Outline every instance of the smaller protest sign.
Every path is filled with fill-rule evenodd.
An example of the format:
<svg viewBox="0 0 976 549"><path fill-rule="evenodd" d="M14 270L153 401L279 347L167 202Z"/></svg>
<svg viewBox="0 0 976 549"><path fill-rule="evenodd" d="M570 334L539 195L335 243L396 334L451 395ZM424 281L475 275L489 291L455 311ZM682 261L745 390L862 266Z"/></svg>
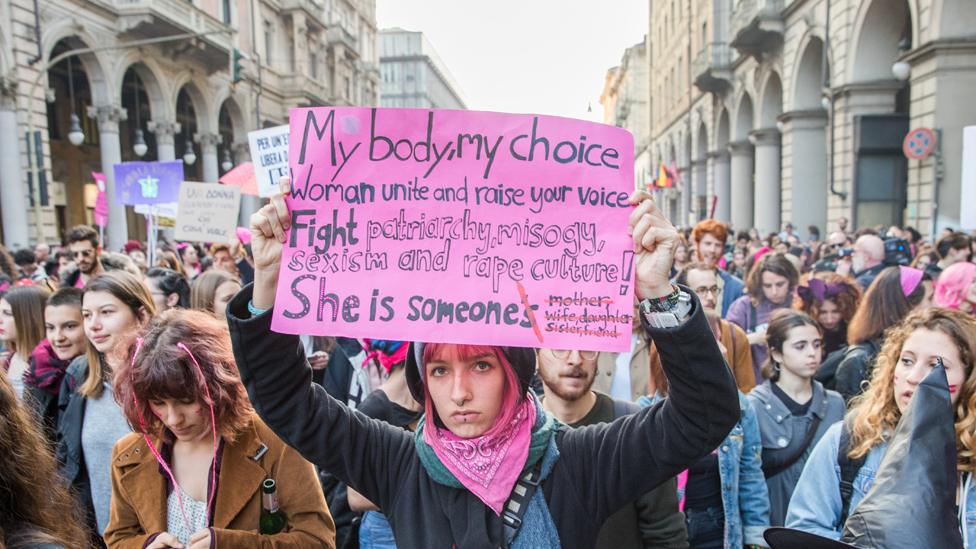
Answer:
<svg viewBox="0 0 976 549"><path fill-rule="evenodd" d="M278 187L278 182L281 176L289 174L288 156L290 127L285 125L249 132L248 137L250 153L257 182L259 196L268 197L274 194Z"/></svg>
<svg viewBox="0 0 976 549"><path fill-rule="evenodd" d="M178 213L178 202L173 202L171 203L164 203L152 205L138 205L134 206L134 211L139 214L146 216L153 214L158 218L166 218L176 220Z"/></svg>
<svg viewBox="0 0 976 549"><path fill-rule="evenodd" d="M219 178L219 183L241 188L242 194L255 196L259 196L259 191L255 174L253 162L243 162Z"/></svg>
<svg viewBox="0 0 976 549"><path fill-rule="evenodd" d="M168 161L166 162L124 162L113 166L115 177L115 200L121 204L130 205L168 203L177 201L180 183L183 179L183 161Z"/></svg>
<svg viewBox="0 0 976 549"><path fill-rule="evenodd" d="M241 191L238 187L208 183L183 182L179 190L178 212L175 236L176 240L223 243L229 243L235 238L240 204Z"/></svg>

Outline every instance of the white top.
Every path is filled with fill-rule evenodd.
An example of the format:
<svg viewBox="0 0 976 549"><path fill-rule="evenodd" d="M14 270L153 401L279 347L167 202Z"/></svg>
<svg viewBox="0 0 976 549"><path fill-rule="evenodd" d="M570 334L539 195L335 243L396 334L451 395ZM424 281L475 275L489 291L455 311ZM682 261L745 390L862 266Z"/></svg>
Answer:
<svg viewBox="0 0 976 549"><path fill-rule="evenodd" d="M103 534L109 521L111 494L111 481L112 451L116 441L131 432L130 428L120 407L114 400L111 384L104 382L102 395L98 398L87 398L82 426L81 442L85 465L89 478L91 495L96 517L98 533Z"/></svg>
<svg viewBox="0 0 976 549"><path fill-rule="evenodd" d="M197 501L190 496L178 486L167 497L167 531L178 539L185 546L189 544L190 537L198 531L208 527L206 503ZM181 503L178 493L182 495L182 513L180 507Z"/></svg>
<svg viewBox="0 0 976 549"><path fill-rule="evenodd" d="M610 396L615 399L629 402L632 401L631 387L630 364L633 352L639 340L635 333L632 338L631 352L619 353L616 358L615 365L615 369L610 388Z"/></svg>
<svg viewBox="0 0 976 549"><path fill-rule="evenodd" d="M18 399L22 399L24 387L23 376L26 372L29 366L27 362L21 358L19 354L13 353L11 357L7 375L10 382Z"/></svg>

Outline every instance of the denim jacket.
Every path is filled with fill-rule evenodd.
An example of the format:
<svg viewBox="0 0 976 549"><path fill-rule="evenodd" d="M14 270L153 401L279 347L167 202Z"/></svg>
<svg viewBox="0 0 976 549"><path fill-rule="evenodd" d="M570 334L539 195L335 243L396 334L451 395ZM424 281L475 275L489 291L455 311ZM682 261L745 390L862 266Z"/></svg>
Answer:
<svg viewBox="0 0 976 549"><path fill-rule="evenodd" d="M808 458L789 505L786 518L786 527L800 530L836 540L841 536L843 525L838 523L841 510L841 499L839 490L840 468L836 461L842 424L839 422L830 427ZM854 479L850 510L854 510L872 487L879 466L887 447L887 443L880 443L871 449L867 455L864 464ZM976 489L970 488L966 495L966 527L969 540L976 539Z"/></svg>
<svg viewBox="0 0 976 549"><path fill-rule="evenodd" d="M718 453L725 527L724 547L741 547L745 544L767 546L762 534L769 526L769 504L767 487L761 467L761 439L755 412L743 393L739 392L741 418L718 448ZM652 397L641 397L637 403L643 407L651 405L661 400L662 396L656 395ZM684 495L679 493L679 501Z"/></svg>

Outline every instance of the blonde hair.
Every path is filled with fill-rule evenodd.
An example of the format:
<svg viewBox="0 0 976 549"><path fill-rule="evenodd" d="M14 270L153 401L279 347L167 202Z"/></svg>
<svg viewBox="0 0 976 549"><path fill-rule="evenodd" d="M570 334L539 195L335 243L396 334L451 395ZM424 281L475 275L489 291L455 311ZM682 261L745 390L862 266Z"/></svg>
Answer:
<svg viewBox="0 0 976 549"><path fill-rule="evenodd" d="M955 429L957 441L957 466L960 471L976 472L976 370L973 366L976 359L976 318L961 312L943 308L932 307L911 314L900 324L890 330L878 355L868 389L854 400L845 420L850 428L851 435L848 454L853 460L865 456L873 447L885 441L887 436L893 431L901 417L894 392L894 377L904 343L916 330L923 329L941 332L948 336L958 348L965 372L965 380L960 389L955 412Z"/></svg>

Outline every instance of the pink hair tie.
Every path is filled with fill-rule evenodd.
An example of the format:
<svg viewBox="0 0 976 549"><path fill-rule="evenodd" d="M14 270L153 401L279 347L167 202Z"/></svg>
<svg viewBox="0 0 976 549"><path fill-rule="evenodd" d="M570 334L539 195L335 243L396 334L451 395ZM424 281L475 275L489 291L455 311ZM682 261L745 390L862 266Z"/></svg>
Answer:
<svg viewBox="0 0 976 549"><path fill-rule="evenodd" d="M910 296L917 288L923 277L923 271L912 267L900 266L900 282L903 294L906 297Z"/></svg>

